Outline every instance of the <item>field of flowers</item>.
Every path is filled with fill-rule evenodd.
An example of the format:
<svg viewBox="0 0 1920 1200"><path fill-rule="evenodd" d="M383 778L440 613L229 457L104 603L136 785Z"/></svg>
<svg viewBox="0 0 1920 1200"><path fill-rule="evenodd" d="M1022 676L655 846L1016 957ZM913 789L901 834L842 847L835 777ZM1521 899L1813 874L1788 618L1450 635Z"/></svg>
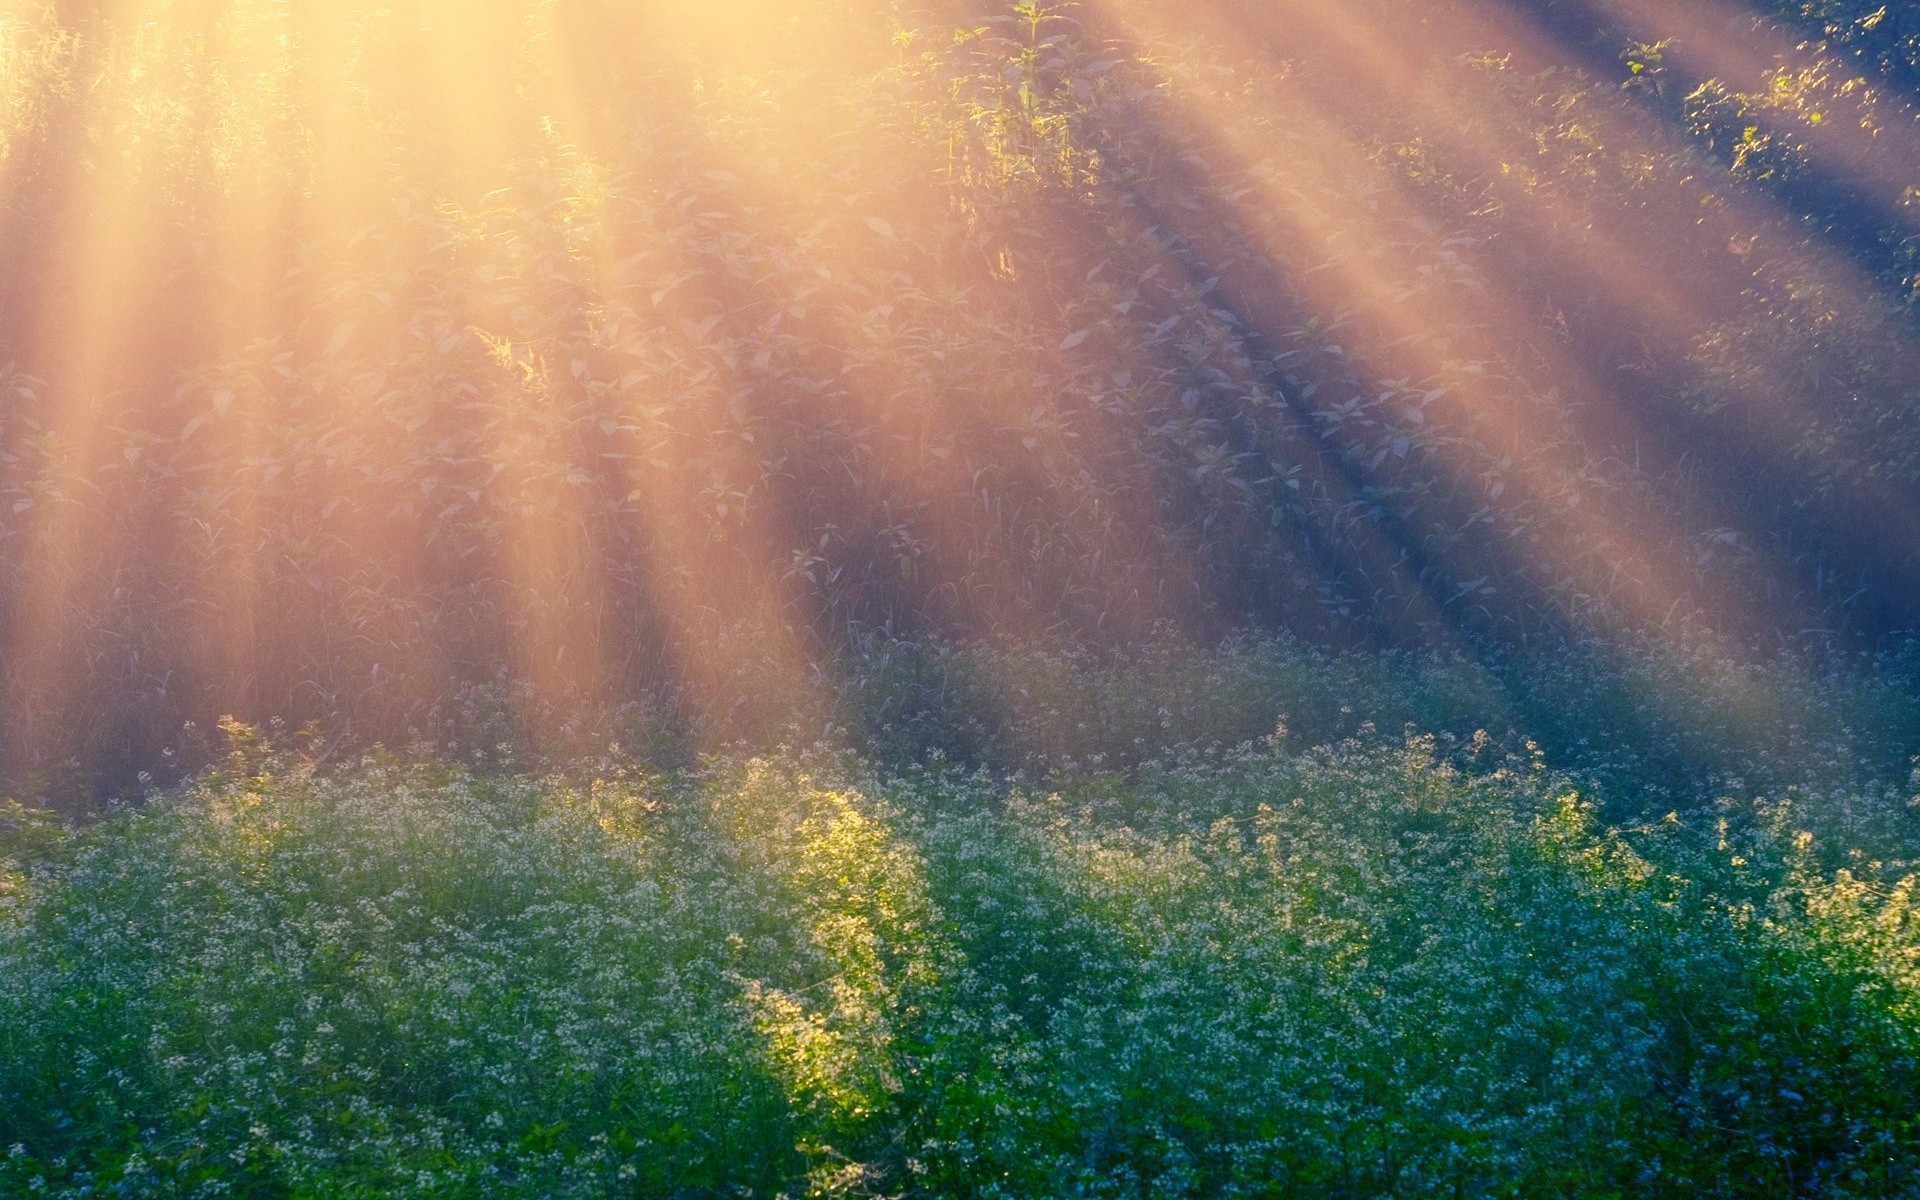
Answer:
<svg viewBox="0 0 1920 1200"><path fill-rule="evenodd" d="M1177 749L1115 769L1081 762L1046 776L932 764L884 772L825 750L717 760L658 774L610 760L541 776L378 755L322 767L234 725L225 764L192 785L76 828L19 805L0 812L0 1194L11 1196L1826 1196L1911 1196L1920 1185L1920 914L1914 893L1911 787L1737 796L1611 826L1599 819L1592 774L1558 774L1538 750L1482 738L1358 735L1311 750L1278 733L1227 750ZM1838 839L1837 809L1901 856L1872 857ZM1218 661L1192 669L1218 693L1231 675Z"/></svg>
<svg viewBox="0 0 1920 1200"><path fill-rule="evenodd" d="M1880 0L1496 1L500 0L0 0L0 1199L729 1197L1920 1198L1920 18Z"/></svg>

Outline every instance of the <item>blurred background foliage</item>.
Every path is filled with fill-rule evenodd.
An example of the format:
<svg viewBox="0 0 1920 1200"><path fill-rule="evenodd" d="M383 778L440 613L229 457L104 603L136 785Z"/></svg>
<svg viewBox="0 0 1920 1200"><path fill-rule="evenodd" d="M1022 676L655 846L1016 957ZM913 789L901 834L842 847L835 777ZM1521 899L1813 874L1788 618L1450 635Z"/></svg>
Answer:
<svg viewBox="0 0 1920 1200"><path fill-rule="evenodd" d="M698 19L648 5L9 0L0 29L0 756L24 792L96 796L188 770L220 714L315 728L322 740L575 750L617 728L670 754L719 741L925 726L951 693L926 681L1017 662L1092 678L1156 640L1209 648L1236 634L1328 662L1364 647L1542 696L1564 663L1772 657L1803 682L1898 649L1920 615L1920 435L1915 90L1920 25L1896 4L1656 5L1600 2L1159 5L743 4ZM992 708L956 708L932 743L981 754ZM1440 727L1500 725L1498 706Z"/></svg>

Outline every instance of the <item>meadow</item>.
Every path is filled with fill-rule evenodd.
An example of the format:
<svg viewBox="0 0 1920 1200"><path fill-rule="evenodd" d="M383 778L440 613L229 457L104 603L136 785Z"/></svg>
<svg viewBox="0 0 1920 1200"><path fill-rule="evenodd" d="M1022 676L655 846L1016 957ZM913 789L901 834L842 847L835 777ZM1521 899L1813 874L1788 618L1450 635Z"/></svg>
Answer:
<svg viewBox="0 0 1920 1200"><path fill-rule="evenodd" d="M1920 17L1878 0L485 0L0 0L0 1198L1207 1197L1920 1198Z"/></svg>
<svg viewBox="0 0 1920 1200"><path fill-rule="evenodd" d="M1522 734L1381 732L1359 714L1392 696L1410 717L1472 711L1465 663L1329 656L1288 642L1240 643L1209 654L1162 650L1098 664L1035 651L995 672L1027 683L1004 728L966 763L924 746L886 770L844 745L649 769L616 751L563 768L492 746L466 767L440 747L316 765L310 748L230 723L224 760L197 781L76 828L17 805L5 813L0 927L0 1191L53 1196L1894 1196L1920 1187L1920 784L1895 762L1920 732L1912 689L1888 690L1889 664L1801 683L1802 705L1774 726L1684 724L1687 699L1733 705L1752 671L1677 672L1696 692L1638 712L1589 703L1585 728L1619 736L1568 771ZM1765 780L1679 774L1627 717L1681 745L1755 765ZM985 676L977 654L923 655ZM1265 735L1220 740L1260 713ZM1696 782L1685 798L1645 783Z"/></svg>

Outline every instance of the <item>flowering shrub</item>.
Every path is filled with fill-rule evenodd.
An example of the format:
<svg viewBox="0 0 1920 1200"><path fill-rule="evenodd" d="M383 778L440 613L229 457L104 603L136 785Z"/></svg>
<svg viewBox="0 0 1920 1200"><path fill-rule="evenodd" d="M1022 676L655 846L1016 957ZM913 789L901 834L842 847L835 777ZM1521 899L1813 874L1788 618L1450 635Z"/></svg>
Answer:
<svg viewBox="0 0 1920 1200"><path fill-rule="evenodd" d="M941 766L884 778L824 752L713 764L664 777L611 767L596 778L486 776L377 758L325 772L250 746L194 786L64 835L5 824L8 890L0 904L0 1193L25 1196L1180 1195L1895 1195L1920 1184L1920 940L1911 881L1881 862L1832 871L1782 806L1607 831L1569 781L1524 757L1450 766L1430 738L1293 753L1271 738L1207 759L1165 760L1123 775L1081 770L1047 794Z"/></svg>

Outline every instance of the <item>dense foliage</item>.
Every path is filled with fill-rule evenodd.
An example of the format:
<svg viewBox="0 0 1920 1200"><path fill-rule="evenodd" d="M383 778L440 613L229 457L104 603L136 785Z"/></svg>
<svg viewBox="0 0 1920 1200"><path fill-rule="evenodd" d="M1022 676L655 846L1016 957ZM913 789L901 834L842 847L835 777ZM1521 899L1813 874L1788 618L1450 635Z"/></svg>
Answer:
<svg viewBox="0 0 1920 1200"><path fill-rule="evenodd" d="M1899 14L1810 12L1824 41L1765 21L1704 27L1740 54L1687 58L1630 6L1495 13L1375 0L1338 21L1318 7L1221 5L1216 20L1167 24L1157 8L803 10L778 50L668 40L647 16L591 3L454 18L424 3L315 17L272 3L77 18L18 2L0 24L5 278L0 310L0 594L8 770L33 788L121 786L225 711L391 741L447 724L472 688L528 686L583 709L644 699L684 729L753 729L727 679L743 655L816 675L865 632L1117 644L1171 619L1203 639L1249 624L1347 643L1514 645L1651 630L1820 648L1912 625L1920 533L1909 207L1859 217L1911 135ZM451 37L522 86L432 95ZM542 82L566 72L566 122L540 106ZM472 107L460 137L443 127L448 102ZM1857 125L1892 154L1859 159ZM104 249L70 231L121 230Z"/></svg>
<svg viewBox="0 0 1920 1200"><path fill-rule="evenodd" d="M1648 653L1505 678L1465 659L1331 655L1292 642L1241 640L1207 655L1167 642L1119 658L876 645L864 677L894 681L860 738L895 769L879 773L840 751L640 770L624 750L538 775L532 749L503 741L452 767L439 746L327 766L326 749L228 724L218 770L78 829L18 804L0 810L0 1144L0 1190L27 1195L1008 1195L1892 1196L1920 1189L1920 946L1912 878L1920 865L1920 697L1911 662L1884 659L1823 677ZM1535 723L1547 744L1477 730L1481 718Z"/></svg>
<svg viewBox="0 0 1920 1200"><path fill-rule="evenodd" d="M15 1144L0 1168L9 1195L513 1196L748 1194L1007 1196L1500 1195L1896 1196L1919 1183L1920 946L1910 858L1830 872L1789 804L1724 806L1718 825L1671 818L1605 833L1571 783L1524 759L1446 766L1431 740L1290 754L1272 740L1214 760L1082 776L1048 795L941 769L883 781L822 758L711 766L690 774L517 781L372 761L322 776L258 753L243 742L224 770L183 792L65 838L13 823L0 926L0 1127ZM1881 815L1912 825L1903 798Z"/></svg>

